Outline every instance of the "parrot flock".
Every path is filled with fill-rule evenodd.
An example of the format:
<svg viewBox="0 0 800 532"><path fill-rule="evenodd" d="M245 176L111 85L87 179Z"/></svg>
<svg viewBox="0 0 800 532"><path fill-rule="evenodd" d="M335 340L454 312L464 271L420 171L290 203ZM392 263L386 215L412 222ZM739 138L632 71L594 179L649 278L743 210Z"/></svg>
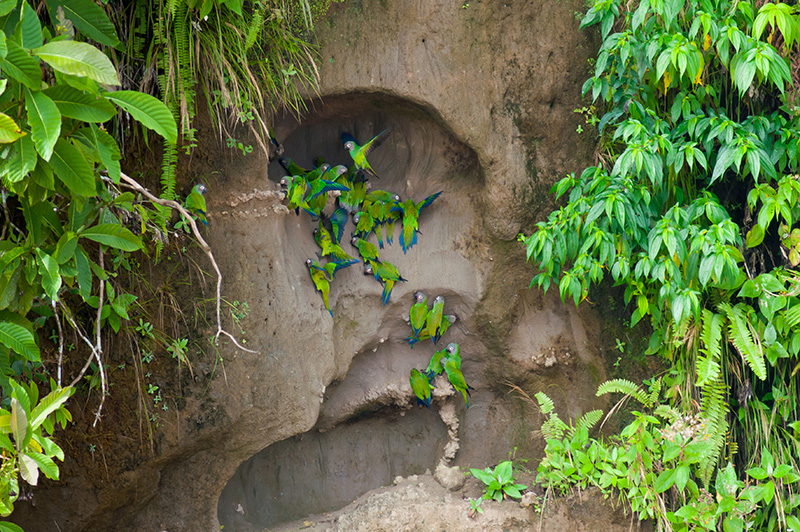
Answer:
<svg viewBox="0 0 800 532"><path fill-rule="evenodd" d="M475 389L467 384L461 370L461 357L459 344L451 342L445 348L434 353L426 369L421 371L415 367L410 373L410 384L419 405L430 407L432 390L436 376L444 374L449 382L457 392L461 392L469 409L469 391ZM414 343L430 338L436 346L441 337L458 318L455 314L444 315L444 298L438 295L434 300L432 306L428 307L427 298L424 293L419 291L414 294L414 302L409 311L409 320L412 330L412 335L405 339L413 349Z"/></svg>
<svg viewBox="0 0 800 532"><path fill-rule="evenodd" d="M388 304L395 283L406 282L395 265L380 258L380 250L394 242L396 223L401 227L399 241L404 253L416 244L421 211L442 194L438 192L418 202L410 198L402 201L399 195L385 190L369 189L369 178L378 177L366 156L385 141L391 132L390 127L360 146L350 133L342 133L341 142L353 161L350 166L340 165L332 166L318 157L313 169L305 169L286 156L277 160L288 174L279 181L288 208L298 214L303 210L317 224L312 233L319 249L318 260L308 259L306 264L316 289L321 293L326 310L333 315L329 302L330 290L336 271L363 261L363 273L382 285L382 305ZM342 247L345 230L352 216L353 227L348 243L353 247L348 251ZM331 213L326 212L330 196L336 196ZM369 240L374 233L378 246Z"/></svg>

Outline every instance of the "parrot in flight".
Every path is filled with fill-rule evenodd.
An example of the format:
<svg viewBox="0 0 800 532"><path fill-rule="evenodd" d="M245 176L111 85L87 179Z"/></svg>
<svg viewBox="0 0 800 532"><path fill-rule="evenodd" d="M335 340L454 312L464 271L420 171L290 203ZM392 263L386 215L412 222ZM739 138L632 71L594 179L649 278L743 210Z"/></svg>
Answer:
<svg viewBox="0 0 800 532"><path fill-rule="evenodd" d="M421 330L421 331L418 337L410 336L403 339L413 348L416 343L425 340L432 338L428 331L427 326ZM458 315L443 315L440 329L442 336L458 319Z"/></svg>
<svg viewBox="0 0 800 532"><path fill-rule="evenodd" d="M400 243L405 255L405 252L417 243L417 234L419 231L418 218L423 208L429 205L443 193L441 191L429 196L417 204L409 197L404 203L399 203L392 209L402 214L402 230L400 236Z"/></svg>
<svg viewBox="0 0 800 532"><path fill-rule="evenodd" d="M206 218L207 209L204 195L206 194L207 190L203 184L196 184L187 197L185 203L186 208L202 223L206 226L208 226L207 217Z"/></svg>
<svg viewBox="0 0 800 532"><path fill-rule="evenodd" d="M333 279L336 272L341 269L358 261L346 261L342 262L332 261L322 265L318 262L310 258L306 260L307 268L317 291L321 293L326 310L333 316L329 303L329 299L330 283Z"/></svg>
<svg viewBox="0 0 800 532"><path fill-rule="evenodd" d="M414 302L409 312L410 323L413 333L413 338L418 338L421 331L425 326L428 312L427 299L426 295L422 291L417 291L414 295Z"/></svg>
<svg viewBox="0 0 800 532"><path fill-rule="evenodd" d="M432 388L427 377L421 372L415 368L411 370L410 377L410 381L411 387L417 399L417 404L430 408L431 396L431 392Z"/></svg>
<svg viewBox="0 0 800 532"><path fill-rule="evenodd" d="M355 138L348 133L342 133L341 138L344 147L349 153L356 167L371 176L378 177L367 160L367 155L374 149L381 145L386 139L391 132L391 127L381 132L363 145L358 145Z"/></svg>

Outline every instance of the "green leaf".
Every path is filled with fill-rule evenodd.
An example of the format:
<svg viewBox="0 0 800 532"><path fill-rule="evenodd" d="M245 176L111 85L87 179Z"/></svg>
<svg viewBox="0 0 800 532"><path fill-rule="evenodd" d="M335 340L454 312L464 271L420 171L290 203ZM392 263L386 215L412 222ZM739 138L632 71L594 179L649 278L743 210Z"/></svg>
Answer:
<svg viewBox="0 0 800 532"><path fill-rule="evenodd" d="M47 417L61 407L76 390L69 386L64 388L59 388L51 392L38 403L31 413L31 420L30 425L32 430L36 430L44 421Z"/></svg>
<svg viewBox="0 0 800 532"><path fill-rule="evenodd" d="M103 95L108 99L120 106L144 126L155 131L162 136L169 142L177 143L177 127L174 117L164 103L152 96L134 91L116 91Z"/></svg>
<svg viewBox="0 0 800 532"><path fill-rule="evenodd" d="M791 515L786 517L787 526L794 532L800 532L800 518Z"/></svg>
<svg viewBox="0 0 800 532"><path fill-rule="evenodd" d="M0 17L4 17L10 13L16 8L17 4L17 0L2 0L0 3Z"/></svg>
<svg viewBox="0 0 800 532"><path fill-rule="evenodd" d="M768 477L767 472L763 468L759 467L753 467L746 471L748 475L758 480L762 480Z"/></svg>
<svg viewBox="0 0 800 532"><path fill-rule="evenodd" d="M109 134L95 125L91 125L91 132L96 141L97 148L104 166L105 166L109 176L115 183L119 183L121 172L120 162L121 158L121 154L119 148L115 139Z"/></svg>
<svg viewBox="0 0 800 532"><path fill-rule="evenodd" d="M24 453L20 452L19 457L20 474L25 481L34 486L37 485L39 472L38 465L34 459Z"/></svg>
<svg viewBox="0 0 800 532"><path fill-rule="evenodd" d="M91 296L92 284L92 275L89 260L85 252L81 246L78 246L75 255L79 292L82 298L85 300Z"/></svg>
<svg viewBox="0 0 800 532"><path fill-rule="evenodd" d="M58 140L61 130L61 115L55 103L43 92L26 89L25 94L26 109L28 113L28 118L32 131L31 135L37 150L44 160L50 161L55 144Z"/></svg>
<svg viewBox="0 0 800 532"><path fill-rule="evenodd" d="M135 251L142 248L141 240L128 229L118 224L109 223L105 224L99 224L89 228L80 233L81 236L105 245L126 251Z"/></svg>
<svg viewBox="0 0 800 532"><path fill-rule="evenodd" d="M59 6L63 8L65 17L70 20L79 31L96 42L112 47L117 47L120 42L117 36L115 28L101 7L90 0L47 0L47 4L54 26L57 22L56 13Z"/></svg>
<svg viewBox="0 0 800 532"><path fill-rule="evenodd" d="M42 285L48 297L53 300L58 300L58 291L60 290L62 283L58 262L48 254L43 252L40 248L36 248L37 262L39 266L38 270L42 278Z"/></svg>
<svg viewBox="0 0 800 532"><path fill-rule="evenodd" d="M17 44L13 38L8 38L6 42L8 49L7 55L2 59L0 59L0 68L4 75L21 83L33 90L41 89L42 75L39 62L35 59L25 50Z"/></svg>
<svg viewBox="0 0 800 532"><path fill-rule="evenodd" d="M11 402L11 415L10 420L11 432L14 438L16 447L19 452L21 452L23 443L27 435L28 429L28 419L26 411L20 402L16 397L12 397Z"/></svg>
<svg viewBox="0 0 800 532"><path fill-rule="evenodd" d="M116 109L104 98L91 95L67 85L61 84L44 91L55 103L63 116L87 122L96 123L100 123L108 121L116 115Z"/></svg>
<svg viewBox="0 0 800 532"><path fill-rule="evenodd" d="M656 493L661 493L665 491L671 487L675 482L675 469L667 469L662 472L657 478L655 482L654 486Z"/></svg>
<svg viewBox="0 0 800 532"><path fill-rule="evenodd" d="M765 235L764 229L759 225L754 225L751 229L747 234L746 239L746 247L751 248L757 246L762 243Z"/></svg>
<svg viewBox="0 0 800 532"><path fill-rule="evenodd" d="M50 162L57 176L73 193L84 196L94 196L96 193L94 171L79 150L67 141L63 139L59 139L56 144Z"/></svg>
<svg viewBox="0 0 800 532"><path fill-rule="evenodd" d="M8 522L0 521L0 532L24 532L22 528L15 524Z"/></svg>
<svg viewBox="0 0 800 532"><path fill-rule="evenodd" d="M66 231L60 238L56 246L56 249L54 253L54 257L59 265L61 265L65 263L74 256L78 244L77 233L70 231Z"/></svg>
<svg viewBox="0 0 800 532"><path fill-rule="evenodd" d="M12 118L3 113L0 113L0 144L4 144L13 142L27 134L19 128Z"/></svg>
<svg viewBox="0 0 800 532"><path fill-rule="evenodd" d="M5 33L0 30L0 59L6 57L8 50ZM4 92L7 80L3 78L2 82L2 90L0 92ZM2 12L3 7L3 3L4 2L0 1L0 12ZM0 17L5 15L0 14ZM16 1L12 0L10 1Z"/></svg>
<svg viewBox="0 0 800 532"><path fill-rule="evenodd" d="M21 11L18 34L21 40L22 47L30 49L42 46L43 42L42 27L38 16L36 12L26 0L21 1Z"/></svg>
<svg viewBox="0 0 800 532"><path fill-rule="evenodd" d="M116 70L108 57L92 45L75 41L62 40L48 43L41 47L34 49L32 52L58 71L67 74L86 77L105 85L115 86L119 84Z"/></svg>
<svg viewBox="0 0 800 532"><path fill-rule="evenodd" d="M59 472L58 467L51 458L43 454L31 451L30 450L27 454L36 464L40 470L44 473L47 478L54 480L58 480L59 476Z"/></svg>
<svg viewBox="0 0 800 532"><path fill-rule="evenodd" d="M690 469L688 465L684 464L675 469L675 485L679 492L683 491L685 486L689 479L690 473Z"/></svg>
<svg viewBox="0 0 800 532"><path fill-rule="evenodd" d="M14 145L14 154L8 162L8 172L4 178L10 183L14 183L23 180L36 166L38 157L33 140L27 135L20 138Z"/></svg>
<svg viewBox="0 0 800 532"><path fill-rule="evenodd" d="M16 323L4 321L0 323L0 343L11 349L16 353L28 360L35 362L40 360L40 353L33 334L24 327Z"/></svg>

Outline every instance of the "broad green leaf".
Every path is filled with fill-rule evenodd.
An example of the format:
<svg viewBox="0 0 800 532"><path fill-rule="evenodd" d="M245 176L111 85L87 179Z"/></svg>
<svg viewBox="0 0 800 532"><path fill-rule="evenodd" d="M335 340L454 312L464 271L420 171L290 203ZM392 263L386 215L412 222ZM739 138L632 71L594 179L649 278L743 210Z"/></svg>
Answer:
<svg viewBox="0 0 800 532"><path fill-rule="evenodd" d="M64 11L65 17L70 20L81 33L99 43L116 48L119 42L115 28L101 7L91 0L47 0L47 4L53 23L56 24L56 12L60 5Z"/></svg>
<svg viewBox="0 0 800 532"><path fill-rule="evenodd" d="M103 165L105 166L109 176L115 183L119 183L121 172L120 162L121 158L121 154L119 148L115 139L109 134L95 125L91 125L91 129L97 142L97 146Z"/></svg>
<svg viewBox="0 0 800 532"><path fill-rule="evenodd" d="M44 91L55 103L63 116L87 122L100 123L108 121L116 115L116 109L104 98L87 94L68 85L61 84Z"/></svg>
<svg viewBox="0 0 800 532"><path fill-rule="evenodd" d="M38 270L42 280L42 285L48 297L53 300L58 300L58 292L61 288L62 282L61 276L59 270L58 262L52 257L38 248L36 248L37 262L39 266Z"/></svg>
<svg viewBox="0 0 800 532"><path fill-rule="evenodd" d="M746 239L746 247L751 248L757 246L762 243L765 235L764 229L759 225L754 225L751 229L747 234Z"/></svg>
<svg viewBox="0 0 800 532"><path fill-rule="evenodd" d="M81 297L85 300L91 296L92 282L92 277L89 259L81 246L77 247L75 256L79 291Z"/></svg>
<svg viewBox="0 0 800 532"><path fill-rule="evenodd" d="M16 323L5 321L0 322L0 342L21 356L28 360L36 362L40 360L40 352L33 334L24 327Z"/></svg>
<svg viewBox="0 0 800 532"><path fill-rule="evenodd" d="M10 420L11 432L14 438L16 447L18 451L22 451L22 444L27 436L28 428L28 417L24 408L20 402L16 397L11 397L11 415Z"/></svg>
<svg viewBox="0 0 800 532"><path fill-rule="evenodd" d="M800 532L800 518L791 515L786 517L786 521L788 526L792 532Z"/></svg>
<svg viewBox="0 0 800 532"><path fill-rule="evenodd" d="M22 528L15 524L8 522L0 521L0 532L24 532Z"/></svg>
<svg viewBox="0 0 800 532"><path fill-rule="evenodd" d="M60 238L56 246L54 257L60 266L65 263L75 255L78 241L76 232L66 231Z"/></svg>
<svg viewBox="0 0 800 532"><path fill-rule="evenodd" d="M12 38L8 38L6 42L8 49L6 56L0 60L0 68L4 75L21 83L33 90L39 90L41 87L42 75L39 61L34 58L25 50Z"/></svg>
<svg viewBox="0 0 800 532"><path fill-rule="evenodd" d="M32 430L36 430L44 421L48 416L60 408L69 398L75 392L74 388L69 386L65 388L58 388L50 393L40 401L32 411L30 416L31 420L30 425Z"/></svg>
<svg viewBox="0 0 800 532"><path fill-rule="evenodd" d="M30 136L22 136L14 145L14 154L8 162L8 172L5 178L9 183L14 183L20 181L27 176L35 168L38 158L34 143Z"/></svg>
<svg viewBox="0 0 800 532"><path fill-rule="evenodd" d="M63 41L50 42L41 47L34 49L32 52L58 71L67 74L87 77L105 85L119 85L117 73L109 58L103 53L92 45L75 41Z"/></svg>
<svg viewBox="0 0 800 532"><path fill-rule="evenodd" d="M37 465L47 478L54 480L58 480L59 476L59 472L58 467L52 459L44 454L30 451L27 454Z"/></svg>
<svg viewBox="0 0 800 532"><path fill-rule="evenodd" d="M17 0L2 0L0 3L0 17L4 17L10 13L16 8L17 4Z"/></svg>
<svg viewBox="0 0 800 532"><path fill-rule="evenodd" d="M141 240L129 230L118 224L107 223L109 224L99 224L89 228L80 233L80 236L124 251L135 251L142 248Z"/></svg>
<svg viewBox="0 0 800 532"><path fill-rule="evenodd" d="M679 492L683 492L685 486L689 479L690 473L690 469L688 465L684 464L675 469L675 485Z"/></svg>
<svg viewBox="0 0 800 532"><path fill-rule="evenodd" d="M61 115L55 103L43 92L26 89L26 109L28 113L28 118L32 131L31 135L37 150L44 160L50 161L54 146L58 140L61 130Z"/></svg>
<svg viewBox="0 0 800 532"><path fill-rule="evenodd" d="M21 1L21 13L20 20L18 24L18 35L23 48L30 49L42 46L43 42L42 28L37 13L26 0Z"/></svg>
<svg viewBox="0 0 800 532"><path fill-rule="evenodd" d="M146 127L155 131L162 136L169 142L177 143L177 127L174 117L164 103L152 96L134 91L116 91L103 95L108 99L120 106L136 120Z"/></svg>
<svg viewBox="0 0 800 532"><path fill-rule="evenodd" d="M27 134L23 131L22 131L12 118L3 113L0 113L0 144L4 144L13 142Z"/></svg>
<svg viewBox="0 0 800 532"><path fill-rule="evenodd" d="M94 196L96 193L94 171L79 150L67 141L63 139L59 139L56 144L50 163L55 171L56 175L73 193L85 196Z"/></svg>
<svg viewBox="0 0 800 532"><path fill-rule="evenodd" d="M6 57L8 50L5 33L0 30L0 59ZM5 82L8 81L4 79L2 82L3 92L5 88ZM2 2L0 2L0 11L2 11ZM5 15L0 15L1 17Z"/></svg>
<svg viewBox="0 0 800 532"><path fill-rule="evenodd" d="M0 276L0 309L4 309L10 307L14 301L18 298L18 284L22 271L22 269L18 267L4 272L2 276ZM0 331L0 336L3 334ZM3 343L1 339L0 343Z"/></svg>
<svg viewBox="0 0 800 532"><path fill-rule="evenodd" d="M38 464L31 457L24 453L20 452L19 457L20 474L25 481L33 486L37 485L39 473Z"/></svg>
<svg viewBox="0 0 800 532"><path fill-rule="evenodd" d="M675 482L675 469L666 469L658 476L655 482L654 486L656 493L662 493L671 487Z"/></svg>

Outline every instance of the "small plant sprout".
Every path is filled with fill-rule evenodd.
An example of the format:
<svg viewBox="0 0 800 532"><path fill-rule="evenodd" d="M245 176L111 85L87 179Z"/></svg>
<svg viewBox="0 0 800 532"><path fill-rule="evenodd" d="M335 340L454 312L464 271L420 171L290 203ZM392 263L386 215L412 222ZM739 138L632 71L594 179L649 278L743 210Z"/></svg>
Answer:
<svg viewBox="0 0 800 532"><path fill-rule="evenodd" d="M475 499L470 499L471 509L470 507L469 517L472 518L476 517L476 514L483 514L483 509L481 508L481 504L484 499L482 497Z"/></svg>
<svg viewBox="0 0 800 532"><path fill-rule="evenodd" d="M514 479L513 466L512 461L502 461L493 470L487 467L485 470L474 469L470 469L472 475L480 480L486 485L482 499L492 499L499 502L508 497L519 499L522 497L520 490L528 489L526 485L516 484Z"/></svg>

